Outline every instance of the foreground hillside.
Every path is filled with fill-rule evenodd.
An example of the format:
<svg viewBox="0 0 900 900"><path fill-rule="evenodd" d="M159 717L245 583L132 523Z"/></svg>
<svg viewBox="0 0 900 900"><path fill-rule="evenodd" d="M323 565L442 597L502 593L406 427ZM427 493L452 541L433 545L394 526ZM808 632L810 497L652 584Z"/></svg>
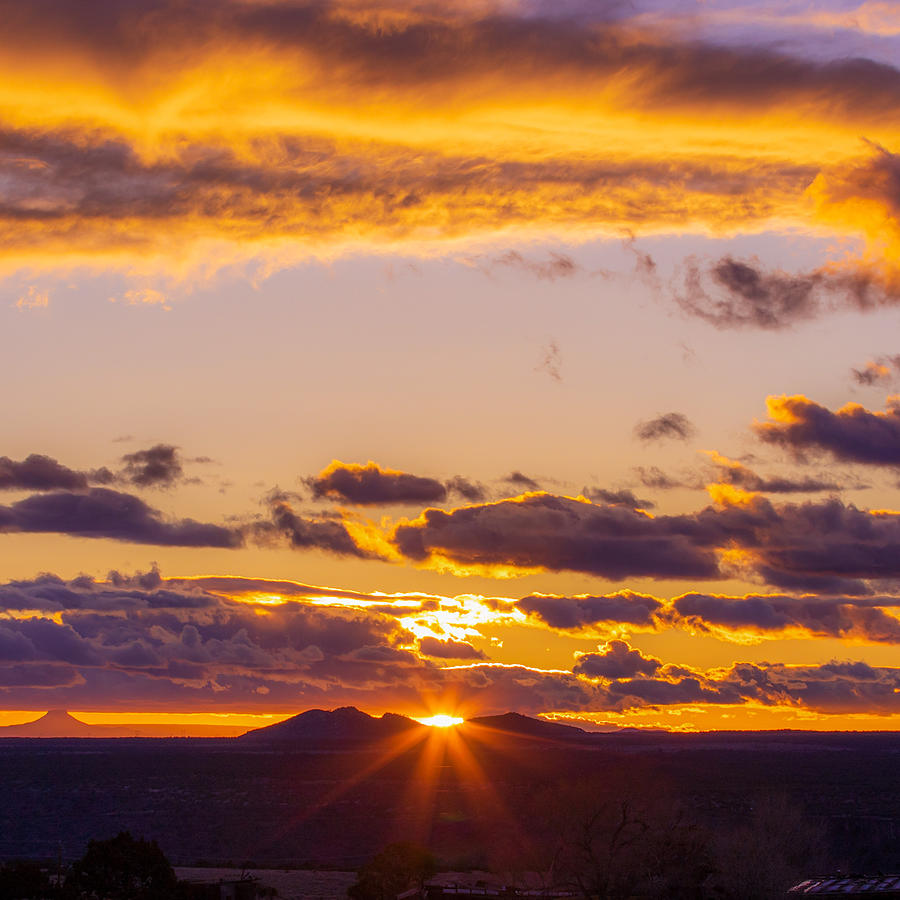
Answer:
<svg viewBox="0 0 900 900"><path fill-rule="evenodd" d="M443 735L428 729L424 741L406 738L322 749L312 745L278 746L238 740L0 740L5 802L0 807L0 858L78 856L89 839L127 831L156 839L173 862L188 866L199 862L355 866L392 840L413 839L428 845L450 864L485 865L486 848L498 849L497 834L520 834L519 850L542 826L561 789L584 784L599 797L614 790L635 801L664 796L678 799L693 820L715 830L749 822L763 794L784 797L827 829L831 866L871 872L900 869L896 834L900 829L900 736L893 734L824 734L790 733L683 735L611 735L583 744L470 725L470 730Z"/></svg>

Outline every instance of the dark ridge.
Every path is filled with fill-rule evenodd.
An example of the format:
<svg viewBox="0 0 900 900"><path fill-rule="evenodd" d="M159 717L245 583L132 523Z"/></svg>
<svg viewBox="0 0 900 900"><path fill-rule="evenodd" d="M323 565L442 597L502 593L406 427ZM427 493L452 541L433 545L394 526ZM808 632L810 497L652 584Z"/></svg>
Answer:
<svg viewBox="0 0 900 900"><path fill-rule="evenodd" d="M466 720L465 724L489 729L509 735L556 741L583 742L595 736L580 727L549 722L513 712L508 712L502 715L479 717Z"/></svg>
<svg viewBox="0 0 900 900"><path fill-rule="evenodd" d="M426 727L405 716L387 712L380 718L373 717L353 707L343 707L331 711L316 709L306 711L279 723L250 731L237 740L244 742L311 743L357 743L377 741Z"/></svg>

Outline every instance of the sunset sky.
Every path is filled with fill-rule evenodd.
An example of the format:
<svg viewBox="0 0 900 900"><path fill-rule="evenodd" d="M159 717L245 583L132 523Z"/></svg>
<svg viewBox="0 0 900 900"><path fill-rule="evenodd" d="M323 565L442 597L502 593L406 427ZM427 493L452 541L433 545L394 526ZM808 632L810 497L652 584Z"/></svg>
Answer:
<svg viewBox="0 0 900 900"><path fill-rule="evenodd" d="M590 727L896 729L900 722L900 74L900 10L895 2L728 3L595 0L106 0L0 0L0 318L3 378L0 500L0 725L60 707L92 720L260 724L313 707L470 716L517 711Z"/></svg>

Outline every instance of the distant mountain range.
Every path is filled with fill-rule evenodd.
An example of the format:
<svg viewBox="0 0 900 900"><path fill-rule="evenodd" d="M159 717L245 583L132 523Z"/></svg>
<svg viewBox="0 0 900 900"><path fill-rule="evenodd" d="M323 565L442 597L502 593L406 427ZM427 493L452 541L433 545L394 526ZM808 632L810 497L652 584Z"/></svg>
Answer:
<svg viewBox="0 0 900 900"><path fill-rule="evenodd" d="M575 726L549 722L512 712L501 715L473 718L465 721L464 726L488 729L505 734L546 740L563 741L581 741L590 740L597 735Z"/></svg>
<svg viewBox="0 0 900 900"><path fill-rule="evenodd" d="M189 736L196 737L234 737L247 744L305 745L334 747L345 744L355 746L407 735L427 735L428 727L406 716L392 713L374 717L354 707L343 707L330 711L318 709L309 710L273 725L251 730L237 726L162 725L89 725L63 710L51 710L36 720L25 724L0 727L0 738L119 738L138 737L159 738ZM584 744L602 740L603 735L573 726L549 722L512 712L501 715L472 718L454 727L477 738L479 732L490 731L495 737Z"/></svg>
<svg viewBox="0 0 900 900"><path fill-rule="evenodd" d="M387 712L380 718L371 716L354 707L342 707L331 711L312 709L275 724L247 732L239 740L246 742L296 743L301 742L356 743L376 741L427 727L408 717Z"/></svg>
<svg viewBox="0 0 900 900"><path fill-rule="evenodd" d="M378 718L369 715L354 707L343 707L332 711L318 709L310 710L273 725L247 732L238 740L249 743L306 744L362 744L414 733L426 735L428 727L402 715L387 713ZM583 742L591 740L597 736L577 727L547 722L512 712L502 715L472 718L455 727L462 732L490 731L506 737L559 742Z"/></svg>
<svg viewBox="0 0 900 900"><path fill-rule="evenodd" d="M160 738L189 736L234 737L246 731L244 727L234 726L154 725L90 725L79 720L64 710L51 710L36 720L23 724L0 727L0 739L5 738L131 738L135 737Z"/></svg>

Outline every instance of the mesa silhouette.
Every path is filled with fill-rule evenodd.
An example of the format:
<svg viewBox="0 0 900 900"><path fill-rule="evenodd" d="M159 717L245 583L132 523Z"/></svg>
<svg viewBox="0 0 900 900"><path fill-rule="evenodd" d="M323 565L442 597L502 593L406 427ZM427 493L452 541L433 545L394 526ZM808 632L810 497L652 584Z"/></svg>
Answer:
<svg viewBox="0 0 900 900"><path fill-rule="evenodd" d="M406 716L388 712L377 718L351 706L328 711L320 709L308 710L284 721L247 732L239 740L244 743L288 745L361 745L401 737L422 738L441 729L433 729ZM475 717L453 727L463 735L488 731L499 738L518 738L543 741L566 742L586 742L597 736L577 727L547 722L509 711L503 715Z"/></svg>
<svg viewBox="0 0 900 900"><path fill-rule="evenodd" d="M118 738L218 737L234 737L247 730L240 726L204 726L169 724L92 725L78 719L65 710L49 710L38 719L25 723L0 727L0 739L11 738L50 738L54 739L75 738L97 739Z"/></svg>

